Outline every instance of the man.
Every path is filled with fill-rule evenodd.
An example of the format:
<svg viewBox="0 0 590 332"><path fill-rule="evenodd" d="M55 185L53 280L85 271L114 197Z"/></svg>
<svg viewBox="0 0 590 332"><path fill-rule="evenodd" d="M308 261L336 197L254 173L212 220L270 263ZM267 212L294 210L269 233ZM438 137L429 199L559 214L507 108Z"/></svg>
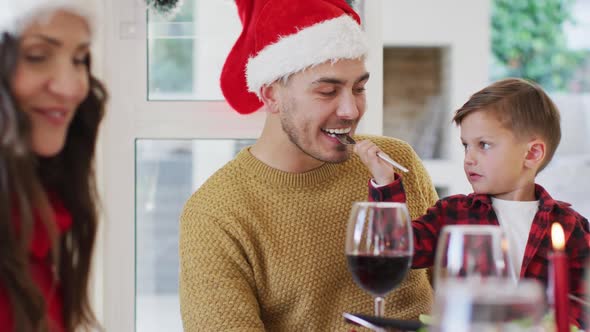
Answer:
<svg viewBox="0 0 590 332"><path fill-rule="evenodd" d="M184 328L188 331L327 331L347 329L342 317L343 311L372 313L373 299L355 284L348 270L344 253L344 243L347 221L352 202L367 200L370 173L350 148L340 143L336 135L353 134L365 110L365 85L370 77L363 63L367 48L358 15L342 0L252 0L236 2L244 28L226 61L221 78L221 86L228 103L240 113L251 113L261 108L268 113L263 131L254 145L241 151L235 158L212 176L187 202L181 217L180 252L181 262L180 295ZM418 157L405 142L381 137L369 137L379 148L410 169L404 180L410 212L414 218L422 214L438 197ZM414 270L386 299L386 315L403 319L415 318L430 309L432 292L425 270Z"/></svg>

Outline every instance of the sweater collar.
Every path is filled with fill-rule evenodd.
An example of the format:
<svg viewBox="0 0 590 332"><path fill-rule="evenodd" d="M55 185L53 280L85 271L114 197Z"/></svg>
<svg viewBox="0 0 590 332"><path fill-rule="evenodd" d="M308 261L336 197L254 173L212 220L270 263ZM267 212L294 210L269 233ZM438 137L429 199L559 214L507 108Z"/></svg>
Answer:
<svg viewBox="0 0 590 332"><path fill-rule="evenodd" d="M321 166L309 171L301 173L294 173L282 171L271 167L267 165L255 157L250 151L250 146L241 150L236 157L236 161L246 174L259 178L272 185L291 187L303 187L321 184L331 179L336 175L340 165L345 164L350 162L350 160L341 164L329 163L325 163Z"/></svg>

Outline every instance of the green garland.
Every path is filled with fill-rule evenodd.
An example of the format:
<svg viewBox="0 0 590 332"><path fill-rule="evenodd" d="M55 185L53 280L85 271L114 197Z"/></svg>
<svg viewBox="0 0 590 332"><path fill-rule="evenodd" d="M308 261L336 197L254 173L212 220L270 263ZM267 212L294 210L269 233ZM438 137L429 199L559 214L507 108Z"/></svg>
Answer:
<svg viewBox="0 0 590 332"><path fill-rule="evenodd" d="M346 1L350 7L354 8L354 5L355 7L357 1L355 0L346 0Z"/></svg>
<svg viewBox="0 0 590 332"><path fill-rule="evenodd" d="M146 4L151 11L164 16L171 16L175 14L179 10L183 3L183 0L145 0Z"/></svg>

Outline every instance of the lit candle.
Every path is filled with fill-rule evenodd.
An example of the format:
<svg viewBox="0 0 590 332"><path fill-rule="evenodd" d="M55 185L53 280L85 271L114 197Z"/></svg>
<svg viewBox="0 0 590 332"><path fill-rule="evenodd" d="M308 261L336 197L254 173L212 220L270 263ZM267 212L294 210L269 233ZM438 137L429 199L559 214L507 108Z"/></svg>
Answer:
<svg viewBox="0 0 590 332"><path fill-rule="evenodd" d="M553 222L551 229L551 236L553 251L549 256L550 267L549 268L550 278L549 282L553 282L554 298L555 320L557 332L569 332L569 319L568 315L569 309L569 302L568 298L569 288L568 266L567 257L564 251L565 242L563 229L559 223Z"/></svg>

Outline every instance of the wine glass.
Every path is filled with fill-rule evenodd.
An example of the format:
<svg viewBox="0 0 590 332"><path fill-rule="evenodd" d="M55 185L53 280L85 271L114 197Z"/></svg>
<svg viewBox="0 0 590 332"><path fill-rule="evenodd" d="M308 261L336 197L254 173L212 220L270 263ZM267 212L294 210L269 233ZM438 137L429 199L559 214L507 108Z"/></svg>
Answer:
<svg viewBox="0 0 590 332"><path fill-rule="evenodd" d="M439 237L435 257L434 281L438 290L444 283L447 279L465 278L507 277L511 274L511 267L508 262L508 245L500 226L488 225L448 225L443 228Z"/></svg>
<svg viewBox="0 0 590 332"><path fill-rule="evenodd" d="M345 249L349 269L355 282L363 289L375 297L375 316L384 316L384 301L383 297L401 283L408 271L413 253L413 236L410 217L407 207L404 203L384 202L355 202L352 208L347 230Z"/></svg>
<svg viewBox="0 0 590 332"><path fill-rule="evenodd" d="M461 279L451 279L445 282L445 287L437 290L432 312L433 316L429 332L461 332L514 331L535 332L544 331L543 327L544 323L543 318L546 309L546 305L543 288L539 281L534 279L523 279L516 283L507 278L489 277L483 280L478 280L473 278Z"/></svg>

